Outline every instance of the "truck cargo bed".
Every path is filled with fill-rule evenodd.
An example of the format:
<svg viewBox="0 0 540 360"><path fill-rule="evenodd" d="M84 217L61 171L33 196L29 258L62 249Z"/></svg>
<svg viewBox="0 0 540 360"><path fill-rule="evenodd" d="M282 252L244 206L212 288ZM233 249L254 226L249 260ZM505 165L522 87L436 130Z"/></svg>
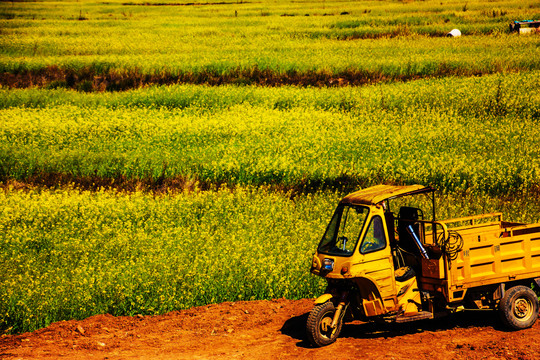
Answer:
<svg viewBox="0 0 540 360"><path fill-rule="evenodd" d="M460 301L464 296L467 289L525 279L533 278L540 273L540 224L529 225L502 221L502 213L496 213L470 217L440 221L448 227L449 232L455 232L462 238L463 244L455 260L449 262L447 257L443 256L439 259L421 260L422 276L420 281L425 289L441 291L447 295L449 301ZM485 221L493 217L493 221ZM427 239L431 234L426 234Z"/></svg>

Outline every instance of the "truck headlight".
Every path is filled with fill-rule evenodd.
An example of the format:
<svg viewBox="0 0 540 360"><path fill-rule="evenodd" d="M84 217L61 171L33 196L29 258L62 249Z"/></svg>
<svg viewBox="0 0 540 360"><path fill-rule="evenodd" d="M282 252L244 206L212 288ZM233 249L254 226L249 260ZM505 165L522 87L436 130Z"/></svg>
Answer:
<svg viewBox="0 0 540 360"><path fill-rule="evenodd" d="M323 262L323 269L325 270L332 271L334 268L334 260L332 259L325 258Z"/></svg>

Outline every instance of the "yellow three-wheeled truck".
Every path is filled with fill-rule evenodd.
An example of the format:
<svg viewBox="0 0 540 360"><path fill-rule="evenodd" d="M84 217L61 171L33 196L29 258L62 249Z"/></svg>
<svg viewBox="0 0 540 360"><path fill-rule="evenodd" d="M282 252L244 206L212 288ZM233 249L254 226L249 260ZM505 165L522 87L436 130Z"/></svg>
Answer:
<svg viewBox="0 0 540 360"><path fill-rule="evenodd" d="M352 193L341 200L312 259L311 273L327 278L328 285L324 295L318 297L307 321L307 337L314 346L323 346L334 342L339 335L343 322L357 319L363 321L405 322L436 317L461 309L498 309L502 321L511 328L520 329L532 326L538 317L539 303L535 290L540 289L540 224L529 225L502 221L501 213L496 213L445 220L435 220L435 200L433 188L419 185L405 186L378 185ZM394 209L390 207L395 199L418 194L431 195L432 209L431 220L426 220L424 211L418 207L404 206Z"/></svg>

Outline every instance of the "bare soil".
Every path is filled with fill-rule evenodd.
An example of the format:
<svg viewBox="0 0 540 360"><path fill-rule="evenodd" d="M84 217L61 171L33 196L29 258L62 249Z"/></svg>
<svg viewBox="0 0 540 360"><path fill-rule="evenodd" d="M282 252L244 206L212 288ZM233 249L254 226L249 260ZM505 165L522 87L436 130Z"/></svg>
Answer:
<svg viewBox="0 0 540 360"><path fill-rule="evenodd" d="M81 321L72 320L58 322L34 332L0 337L0 359L256 359L351 359L355 358L378 359L540 359L540 320L532 328L519 331L508 331L502 326L495 312L466 312L435 320L427 320L405 324L376 324L356 322L344 325L340 338L332 345L322 348L313 348L306 342L304 326L314 300L307 299L294 301L281 299L278 300L226 303L204 306L157 316L114 317L110 315L97 315Z"/></svg>

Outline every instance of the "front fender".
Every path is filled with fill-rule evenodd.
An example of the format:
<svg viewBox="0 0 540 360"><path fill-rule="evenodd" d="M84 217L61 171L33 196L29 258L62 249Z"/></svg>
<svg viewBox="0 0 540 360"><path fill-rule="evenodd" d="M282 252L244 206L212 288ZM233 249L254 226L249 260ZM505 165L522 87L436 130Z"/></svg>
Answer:
<svg viewBox="0 0 540 360"><path fill-rule="evenodd" d="M333 295L331 294L324 294L320 296L314 301L315 305L323 304L324 303L328 301L333 298Z"/></svg>

